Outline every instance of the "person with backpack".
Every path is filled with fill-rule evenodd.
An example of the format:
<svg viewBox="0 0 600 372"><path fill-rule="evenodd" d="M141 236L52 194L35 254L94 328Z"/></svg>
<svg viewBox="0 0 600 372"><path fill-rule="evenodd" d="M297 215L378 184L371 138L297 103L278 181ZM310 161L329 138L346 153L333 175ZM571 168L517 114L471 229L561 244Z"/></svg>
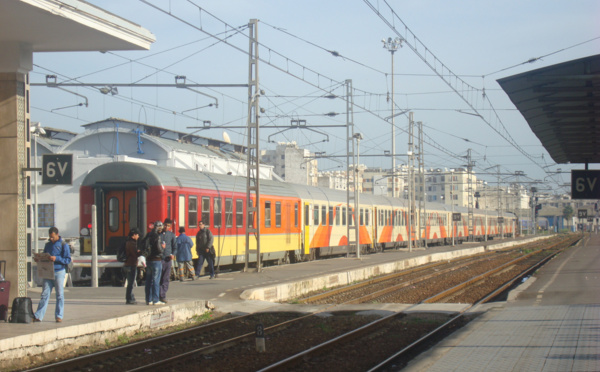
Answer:
<svg viewBox="0 0 600 372"><path fill-rule="evenodd" d="M215 277L214 268L214 258L212 254L214 238L212 232L204 225L203 221L199 221L199 230L196 236L196 251L198 255L198 263L196 269L196 274L198 278L200 275L200 271L204 264L205 258L208 264L208 268L210 271L210 279L213 279Z"/></svg>
<svg viewBox="0 0 600 372"><path fill-rule="evenodd" d="M164 305L164 302L160 301L159 294L159 289L162 267L163 253L165 248L165 244L161 239L160 235L163 225L162 221L156 221L152 229L148 234L147 241L147 247L145 251L147 254L147 263L146 274L145 293L146 305Z"/></svg>
<svg viewBox="0 0 600 372"><path fill-rule="evenodd" d="M186 235L185 231L185 227L181 226L179 230L180 235L176 238L177 246L177 251L178 275L179 279L182 283L184 281L185 273L186 268L190 272L192 280L194 280L195 276L191 250L194 244L190 237Z"/></svg>
<svg viewBox="0 0 600 372"><path fill-rule="evenodd" d="M67 265L71 262L71 254L69 245L59 236L59 230L54 226L49 229L49 240L45 245L43 252L49 255L50 261L54 262L54 280L46 279L43 280L43 287L40 301L37 310L34 315L33 322L40 322L43 320L52 290L56 287L56 296L55 319L57 323L61 323L64 315L64 283Z"/></svg>
<svg viewBox="0 0 600 372"><path fill-rule="evenodd" d="M137 304L135 297L132 292L134 283L136 282L138 258L141 254L141 252L138 246L138 241L140 234L139 230L136 228L132 228L128 234L128 238L125 244L125 251L126 257L123 269L127 279L126 298L126 304L133 305Z"/></svg>

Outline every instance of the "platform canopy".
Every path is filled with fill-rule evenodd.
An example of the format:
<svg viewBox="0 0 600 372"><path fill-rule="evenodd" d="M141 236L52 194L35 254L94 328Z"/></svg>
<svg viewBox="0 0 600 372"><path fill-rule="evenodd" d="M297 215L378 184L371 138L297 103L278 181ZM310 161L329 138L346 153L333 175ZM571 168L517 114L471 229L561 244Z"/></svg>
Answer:
<svg viewBox="0 0 600 372"><path fill-rule="evenodd" d="M147 50L155 40L154 34L142 27L86 2L77 0L4 0L0 4L0 47L14 43L27 46L31 52L88 51L131 50Z"/></svg>
<svg viewBox="0 0 600 372"><path fill-rule="evenodd" d="M557 163L600 163L600 119L599 115L600 99L600 54L523 73L497 80L500 85L523 116L552 158Z"/></svg>

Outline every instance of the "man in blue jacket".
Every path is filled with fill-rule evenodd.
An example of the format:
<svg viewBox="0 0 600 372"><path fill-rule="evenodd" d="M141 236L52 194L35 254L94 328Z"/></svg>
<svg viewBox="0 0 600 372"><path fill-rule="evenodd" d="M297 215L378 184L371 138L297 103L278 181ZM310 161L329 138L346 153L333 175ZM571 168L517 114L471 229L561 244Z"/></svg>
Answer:
<svg viewBox="0 0 600 372"><path fill-rule="evenodd" d="M179 230L180 235L176 238L177 248L177 252L176 257L178 265L178 272L179 280L183 282L184 280L186 267L189 272L193 281L195 278L195 274L193 265L191 248L192 248L194 244L190 237L186 235L184 227L180 227Z"/></svg>
<svg viewBox="0 0 600 372"><path fill-rule="evenodd" d="M56 298L55 319L58 323L62 322L64 311L64 281L66 273L66 267L71 261L70 249L69 245L65 243L59 235L59 230L55 227L49 228L49 240L45 245L44 252L50 255L50 259L54 264L54 280L43 279L43 288L40 301L37 310L34 315L34 322L41 322L45 314L49 299L54 286L56 289Z"/></svg>

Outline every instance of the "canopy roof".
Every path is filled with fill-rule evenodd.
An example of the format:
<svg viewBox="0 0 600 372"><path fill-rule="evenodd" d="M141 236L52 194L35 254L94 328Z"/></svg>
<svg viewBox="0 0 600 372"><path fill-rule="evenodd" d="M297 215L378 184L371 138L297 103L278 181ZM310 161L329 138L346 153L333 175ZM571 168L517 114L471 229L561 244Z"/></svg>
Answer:
<svg viewBox="0 0 600 372"><path fill-rule="evenodd" d="M595 55L500 79L497 81L524 117L533 131L556 163L600 163L600 134L598 109L600 105L600 55Z"/></svg>

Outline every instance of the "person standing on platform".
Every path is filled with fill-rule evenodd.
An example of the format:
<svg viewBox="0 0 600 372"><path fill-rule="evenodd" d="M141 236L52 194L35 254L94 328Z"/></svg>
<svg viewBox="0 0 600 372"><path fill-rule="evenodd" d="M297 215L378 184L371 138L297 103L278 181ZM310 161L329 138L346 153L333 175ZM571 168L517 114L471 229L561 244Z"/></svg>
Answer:
<svg viewBox="0 0 600 372"><path fill-rule="evenodd" d="M124 263L124 270L126 274L127 283L126 294L126 304L134 305L137 304L135 297L132 292L134 284L136 280L137 272L138 258L141 254L140 248L138 246L138 241L140 234L139 230L136 228L130 229L125 247L126 253L126 260Z"/></svg>
<svg viewBox="0 0 600 372"><path fill-rule="evenodd" d="M66 266L71 262L70 247L59 235L59 230L55 227L49 228L49 240L45 245L43 252L49 254L49 258L54 264L54 280L46 279L43 280L43 288L40 301L37 310L34 315L33 322L41 322L44 317L52 290L55 286L56 292L56 296L55 319L57 323L61 323L64 315L64 283L66 272Z"/></svg>
<svg viewBox="0 0 600 372"><path fill-rule="evenodd" d="M213 246L214 238L212 232L204 225L203 221L199 221L199 230L196 236L196 251L198 255L198 264L196 268L196 274L199 278L201 269L203 266L205 258L208 264L208 268L210 271L210 279L215 278L213 257L211 253L211 249Z"/></svg>
<svg viewBox="0 0 600 372"><path fill-rule="evenodd" d="M177 255L176 255L178 266L178 272L179 280L183 283L185 276L185 272L186 268L190 272L192 280L196 279L195 278L194 268L193 266L191 249L193 246L193 242L190 237L185 234L185 228L180 226L179 231L180 235L176 238L177 248Z"/></svg>
<svg viewBox="0 0 600 372"><path fill-rule="evenodd" d="M162 305L166 303L159 301L160 281L163 257L163 253L166 245L164 241L162 243L160 234L164 225L161 221L157 221L150 232L147 241L149 251L147 259L146 276L145 293L145 297L147 305Z"/></svg>
<svg viewBox="0 0 600 372"><path fill-rule="evenodd" d="M172 226L172 220L168 218L164 220L164 226L161 235L161 239L165 244L165 248L163 253L162 270L160 280L160 301L166 303L168 302L166 297L169 286L172 267L172 261L174 260L177 253L177 246L175 234L170 230Z"/></svg>

